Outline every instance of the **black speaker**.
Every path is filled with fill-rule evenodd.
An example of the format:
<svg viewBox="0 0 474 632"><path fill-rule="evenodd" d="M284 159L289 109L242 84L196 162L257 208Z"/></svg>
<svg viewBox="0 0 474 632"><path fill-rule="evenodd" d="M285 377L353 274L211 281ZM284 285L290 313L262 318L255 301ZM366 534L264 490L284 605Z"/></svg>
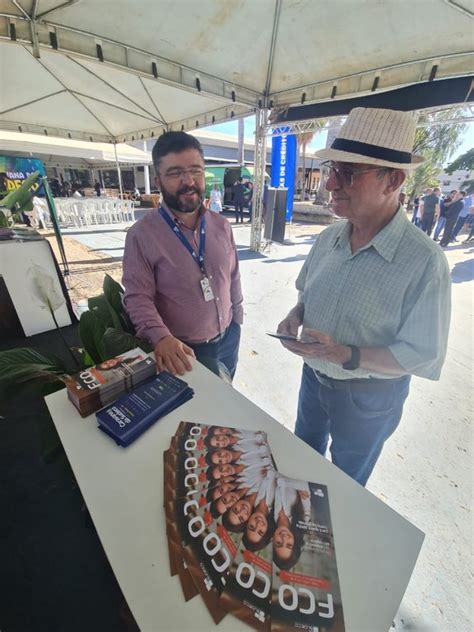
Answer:
<svg viewBox="0 0 474 632"><path fill-rule="evenodd" d="M268 240L283 243L284 239L286 222L286 211L288 188L269 188L268 192L265 217L265 221L264 238Z"/></svg>

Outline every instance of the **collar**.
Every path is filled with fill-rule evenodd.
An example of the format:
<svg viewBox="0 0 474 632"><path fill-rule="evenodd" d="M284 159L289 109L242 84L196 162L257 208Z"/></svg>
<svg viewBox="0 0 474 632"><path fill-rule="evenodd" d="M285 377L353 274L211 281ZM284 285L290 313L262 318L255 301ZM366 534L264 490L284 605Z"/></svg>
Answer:
<svg viewBox="0 0 474 632"><path fill-rule="evenodd" d="M373 239L357 252L354 256L366 249L373 247L386 261L391 262L406 229L406 215L401 205L398 210L388 224L372 238ZM350 250L351 225L349 221L345 221L334 237L333 247L346 247Z"/></svg>

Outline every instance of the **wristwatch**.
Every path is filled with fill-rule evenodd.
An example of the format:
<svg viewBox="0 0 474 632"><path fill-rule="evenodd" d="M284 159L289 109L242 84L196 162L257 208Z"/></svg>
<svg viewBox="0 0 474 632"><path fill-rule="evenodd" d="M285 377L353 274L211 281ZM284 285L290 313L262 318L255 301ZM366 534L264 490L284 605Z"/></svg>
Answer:
<svg viewBox="0 0 474 632"><path fill-rule="evenodd" d="M343 363L342 367L347 370L354 370L360 367L360 349L356 346L351 345L347 345L351 350L351 358L347 362Z"/></svg>

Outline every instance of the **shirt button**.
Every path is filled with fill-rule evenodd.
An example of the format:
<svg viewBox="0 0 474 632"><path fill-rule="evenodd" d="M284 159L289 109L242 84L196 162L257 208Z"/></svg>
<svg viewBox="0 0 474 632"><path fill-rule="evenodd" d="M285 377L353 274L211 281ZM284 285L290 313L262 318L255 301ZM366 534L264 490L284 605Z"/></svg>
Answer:
<svg viewBox="0 0 474 632"><path fill-rule="evenodd" d="M220 300L219 297L216 297L216 301L219 301Z"/></svg>

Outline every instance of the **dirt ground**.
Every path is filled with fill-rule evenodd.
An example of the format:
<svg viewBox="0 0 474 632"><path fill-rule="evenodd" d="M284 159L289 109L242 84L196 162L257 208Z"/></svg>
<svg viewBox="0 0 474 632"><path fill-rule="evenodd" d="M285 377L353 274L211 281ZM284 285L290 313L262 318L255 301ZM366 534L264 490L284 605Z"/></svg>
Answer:
<svg viewBox="0 0 474 632"><path fill-rule="evenodd" d="M91 250L67 235L63 235L64 246L71 275L65 279L73 303L79 304L87 299L101 294L104 275L108 274L120 283L122 274L122 262L107 256L106 254ZM54 233L50 231L40 231L48 240L59 263L61 260L58 247Z"/></svg>

